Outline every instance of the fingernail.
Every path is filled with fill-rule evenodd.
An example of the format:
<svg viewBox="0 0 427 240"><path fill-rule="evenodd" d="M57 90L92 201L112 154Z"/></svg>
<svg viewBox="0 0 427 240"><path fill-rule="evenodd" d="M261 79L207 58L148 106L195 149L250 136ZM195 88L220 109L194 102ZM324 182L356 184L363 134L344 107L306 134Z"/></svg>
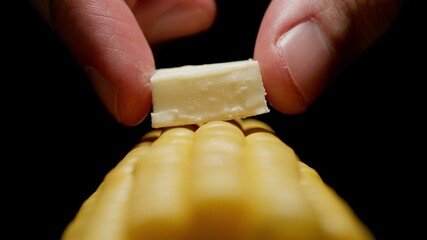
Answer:
<svg viewBox="0 0 427 240"><path fill-rule="evenodd" d="M117 90L114 85L100 74L95 68L89 66L84 69L91 82L98 96L101 100L107 109L118 122L121 123L120 115L118 110L117 95Z"/></svg>
<svg viewBox="0 0 427 240"><path fill-rule="evenodd" d="M332 52L329 41L323 32L317 24L311 21L307 21L296 26L281 36L277 44L279 53L295 84L298 89L304 97L308 103L313 102L324 88L327 80L332 60Z"/></svg>

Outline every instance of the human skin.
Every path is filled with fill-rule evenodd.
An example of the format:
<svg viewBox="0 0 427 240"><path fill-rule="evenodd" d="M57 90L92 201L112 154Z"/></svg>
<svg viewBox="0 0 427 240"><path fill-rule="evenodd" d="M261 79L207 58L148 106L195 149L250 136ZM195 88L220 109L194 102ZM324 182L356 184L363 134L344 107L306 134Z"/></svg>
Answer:
<svg viewBox="0 0 427 240"><path fill-rule="evenodd" d="M123 1L111 0L32 0L33 4L41 15L57 32L86 73L98 95L112 116L120 123L127 126L135 126L145 119L151 108L151 98L150 79L156 67L151 47L155 44L206 31L215 21L217 7L214 0L127 0ZM266 11L259 30L254 50L254 59L259 61L269 104L279 111L288 114L295 114L304 112L323 90L342 70L362 53L389 28L401 9L402 1L390 0L273 0Z"/></svg>
<svg viewBox="0 0 427 240"><path fill-rule="evenodd" d="M398 2L394 0L303 0L275 0L270 3L260 27L253 57L258 60L263 75L269 103L279 111L290 114L301 113L313 102L324 89L340 72L360 55L390 27L400 10L402 2Z"/></svg>

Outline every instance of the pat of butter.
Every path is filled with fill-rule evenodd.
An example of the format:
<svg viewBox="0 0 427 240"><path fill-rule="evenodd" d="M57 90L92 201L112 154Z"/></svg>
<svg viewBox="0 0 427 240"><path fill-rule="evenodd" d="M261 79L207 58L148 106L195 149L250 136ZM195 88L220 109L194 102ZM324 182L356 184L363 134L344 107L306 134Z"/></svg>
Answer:
<svg viewBox="0 0 427 240"><path fill-rule="evenodd" d="M200 124L215 120L228 120L239 119L270 112L265 97L266 93L263 84L258 62L252 59L239 61L198 65L188 65L179 67L159 69L154 74L151 79L151 83L153 103L153 110L151 114L152 127L155 128L195 124Z"/></svg>

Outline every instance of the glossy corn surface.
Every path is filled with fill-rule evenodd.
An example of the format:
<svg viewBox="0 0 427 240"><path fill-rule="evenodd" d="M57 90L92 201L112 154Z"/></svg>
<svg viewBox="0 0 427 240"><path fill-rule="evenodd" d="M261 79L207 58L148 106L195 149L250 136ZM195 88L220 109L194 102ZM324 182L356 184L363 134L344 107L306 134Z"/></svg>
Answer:
<svg viewBox="0 0 427 240"><path fill-rule="evenodd" d="M130 239L175 240L183 239L188 240L240 240L276 240L331 239L353 240L375 239L370 231L359 219L348 204L331 188L325 184L315 170L301 162L293 150L278 138L267 124L254 119L246 119L237 121L214 121L203 125L157 129L146 134L141 140L107 176L97 190L83 204L73 220L65 229L62 240L126 240Z"/></svg>

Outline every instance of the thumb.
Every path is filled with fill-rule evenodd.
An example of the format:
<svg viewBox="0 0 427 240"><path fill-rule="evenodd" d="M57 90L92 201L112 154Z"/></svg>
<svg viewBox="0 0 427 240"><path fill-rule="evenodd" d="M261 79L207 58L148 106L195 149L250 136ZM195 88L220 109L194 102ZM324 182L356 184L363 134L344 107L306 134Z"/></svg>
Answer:
<svg viewBox="0 0 427 240"><path fill-rule="evenodd" d="M115 119L124 125L133 126L141 122L148 114L151 108L151 92L149 80L155 69L154 58L150 47L133 13L125 1L107 0L31 0L46 21L50 23L55 29L90 79L94 88L100 99Z"/></svg>
<svg viewBox="0 0 427 240"><path fill-rule="evenodd" d="M375 1L365 0L273 0L268 7L260 27L254 51L254 59L258 59L263 77L269 103L276 109L284 113L293 114L303 112L317 97L330 81L334 77L347 65L354 60L388 29L397 15L401 6L396 0L379 0Z"/></svg>

